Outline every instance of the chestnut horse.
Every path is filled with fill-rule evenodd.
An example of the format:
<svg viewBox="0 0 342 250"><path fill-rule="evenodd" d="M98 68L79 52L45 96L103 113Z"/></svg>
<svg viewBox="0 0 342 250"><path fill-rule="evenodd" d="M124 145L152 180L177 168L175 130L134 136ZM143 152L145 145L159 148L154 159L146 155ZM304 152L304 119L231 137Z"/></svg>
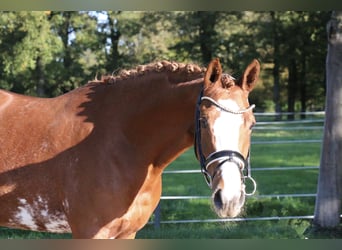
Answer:
<svg viewBox="0 0 342 250"><path fill-rule="evenodd" d="M162 61L138 67L134 70L124 71L117 76L105 77L101 80L96 80L58 97L46 99L20 95L0 90L0 226L38 231L62 233L71 232L74 238L134 238L136 232L146 224L161 196L161 175L164 168L178 156L193 144L193 138L196 133L197 154L202 159L203 171L210 180L215 207L220 216L237 216L243 204L245 192L241 170L245 167L250 141L250 132L254 119L251 109L243 110L248 106L248 95L255 85L259 72L260 65L255 59L246 69L241 79L235 80L222 72L218 59L214 59L205 70L196 65ZM194 121L195 109L200 124ZM229 157L222 153L226 151L232 152Z"/></svg>

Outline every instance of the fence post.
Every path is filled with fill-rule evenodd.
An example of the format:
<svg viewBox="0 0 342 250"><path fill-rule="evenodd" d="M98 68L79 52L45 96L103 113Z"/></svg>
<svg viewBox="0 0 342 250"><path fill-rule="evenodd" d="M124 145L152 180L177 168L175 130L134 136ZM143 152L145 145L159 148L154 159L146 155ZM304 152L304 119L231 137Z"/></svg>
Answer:
<svg viewBox="0 0 342 250"><path fill-rule="evenodd" d="M160 200L155 210L154 211L154 227L155 229L159 229L160 227L161 215Z"/></svg>

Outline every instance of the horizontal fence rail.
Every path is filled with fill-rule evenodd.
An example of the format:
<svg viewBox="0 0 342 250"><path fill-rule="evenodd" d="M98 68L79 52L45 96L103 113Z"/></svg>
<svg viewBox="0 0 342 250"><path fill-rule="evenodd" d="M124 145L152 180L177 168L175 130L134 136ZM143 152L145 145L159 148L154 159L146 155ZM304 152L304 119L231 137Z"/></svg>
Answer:
<svg viewBox="0 0 342 250"><path fill-rule="evenodd" d="M323 123L324 121L324 119L310 119L306 120L302 120L284 121L257 121L256 126L263 125L287 125L302 124L319 123Z"/></svg>
<svg viewBox="0 0 342 250"><path fill-rule="evenodd" d="M153 222L149 222L149 224L154 224L155 228L159 228L161 224L201 223L227 222L253 221L278 220L301 219L313 219L313 215L295 216L277 216L261 217L239 218L228 218L220 219L222 218L212 219L200 219L178 220L174 220L162 221L160 218L160 206L159 204L154 214L155 218ZM317 193L293 193L291 194L264 194L247 197L249 199L277 198L287 198L291 197L298 198L311 198L316 197ZM317 170L320 168L317 166L305 166L303 167L285 167L253 168L253 171L276 171L309 170ZM205 199L210 199L212 196L196 196L192 195L186 196L167 196L165 195L161 197L161 200L182 200ZM164 171L163 174L199 174L202 172L199 170L171 170L167 171Z"/></svg>
<svg viewBox="0 0 342 250"><path fill-rule="evenodd" d="M312 219L315 217L312 215L308 215L304 216L282 216L262 217L258 217L252 218L254 217L246 218L235 218L215 219L202 219L184 220L180 220L164 221L160 221L160 224L170 224L199 223L208 223L227 222L233 222L252 221L257 221L276 220L280 220L299 219Z"/></svg>
<svg viewBox="0 0 342 250"><path fill-rule="evenodd" d="M298 127L275 127L277 126L269 127L271 126L265 127L257 126L252 129L254 130L285 130L289 131L298 130L322 130L323 128L323 126L314 126Z"/></svg>
<svg viewBox="0 0 342 250"><path fill-rule="evenodd" d="M276 198L295 197L316 197L316 194L272 194L268 195L259 195L249 196L246 198L251 199L270 198ZM163 196L162 195L161 200L177 200L196 199L209 199L212 197L210 196Z"/></svg>
<svg viewBox="0 0 342 250"><path fill-rule="evenodd" d="M323 116L325 115L325 111L316 111L312 112L254 112L254 115L257 116L266 116L275 117L291 115L297 115L314 116Z"/></svg>
<svg viewBox="0 0 342 250"><path fill-rule="evenodd" d="M290 144L307 143L320 143L323 141L320 139L308 139L304 140L289 140L271 141L256 141L251 143L252 145L269 144Z"/></svg>
<svg viewBox="0 0 342 250"><path fill-rule="evenodd" d="M228 222L232 222L253 221L263 221L278 220L282 220L303 219L314 219L314 215L301 215L299 216L276 216L262 217L258 217L252 218L254 217L246 218L235 218L215 219L204 219L184 220L180 220L164 221L160 221L160 224L170 224L199 223L209 223ZM342 214L341 213L340 218L342 218Z"/></svg>
<svg viewBox="0 0 342 250"><path fill-rule="evenodd" d="M313 118L301 120L281 121L262 121L258 122L254 129L260 131L260 130L285 131L294 131L317 130L319 131L324 129L322 115L324 118L325 112L321 111L322 112L300 112L292 113L288 112L278 113L254 113L255 116L266 117L283 117L289 115L299 116L303 115L308 116L320 116L320 118ZM227 222L254 221L279 220L302 219L313 219L315 215L274 216L241 218L227 218L223 219L219 218L213 219L199 219L177 220L172 220L162 221L160 217L161 212L160 203L154 213L154 220L148 223L153 224L156 228L160 228L160 224L202 223ZM301 166L303 167L295 166L280 166L278 167L253 167L251 171L293 171L318 170L320 166ZM293 194L261 194L246 198L250 199L279 198L286 198L290 197L299 198L315 198L317 193L295 193ZM310 143L321 143L323 139L298 139L294 140L251 141L255 145L287 144ZM183 195L169 196L161 196L161 201L166 200L180 200L203 199L210 199L210 196ZM200 169L196 170L165 170L162 174L199 174L201 173Z"/></svg>
<svg viewBox="0 0 342 250"><path fill-rule="evenodd" d="M304 170L315 169L319 169L319 166L306 166L300 167L294 166L296 167L272 167L264 168L260 167L256 168L253 168L252 171L267 171L284 170ZM190 174L197 173L201 173L201 170L166 170L162 173L165 174L184 174L188 173Z"/></svg>

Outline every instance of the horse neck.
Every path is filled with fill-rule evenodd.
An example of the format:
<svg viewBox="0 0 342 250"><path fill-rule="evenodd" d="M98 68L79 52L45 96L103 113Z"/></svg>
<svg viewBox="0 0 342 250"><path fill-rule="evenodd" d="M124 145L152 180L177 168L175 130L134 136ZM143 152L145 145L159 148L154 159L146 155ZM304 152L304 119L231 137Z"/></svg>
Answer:
<svg viewBox="0 0 342 250"><path fill-rule="evenodd" d="M163 168L185 150L193 144L194 122L194 117L196 102L202 86L203 78L200 78L186 82L178 83L168 83L165 77L159 77L155 78L135 79L135 83L131 82L122 83L118 88L113 88L112 93L108 92L109 98L114 104L106 106L117 107L117 112L111 111L111 114L119 114L123 117L115 119L116 127L120 126L125 139L135 152L140 151L145 158L146 161L150 161L156 167Z"/></svg>

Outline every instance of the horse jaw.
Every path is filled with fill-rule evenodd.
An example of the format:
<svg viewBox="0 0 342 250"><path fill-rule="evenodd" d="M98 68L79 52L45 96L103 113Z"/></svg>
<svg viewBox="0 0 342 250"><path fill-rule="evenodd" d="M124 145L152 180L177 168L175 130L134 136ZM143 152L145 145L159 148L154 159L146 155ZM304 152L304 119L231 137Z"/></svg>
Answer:
<svg viewBox="0 0 342 250"><path fill-rule="evenodd" d="M244 193L245 186L241 179L241 174L238 165L232 162L225 162L220 168L217 172L214 178L212 200L214 209L218 216L223 218L230 217L232 218L237 216L240 214L245 201L245 191Z"/></svg>

